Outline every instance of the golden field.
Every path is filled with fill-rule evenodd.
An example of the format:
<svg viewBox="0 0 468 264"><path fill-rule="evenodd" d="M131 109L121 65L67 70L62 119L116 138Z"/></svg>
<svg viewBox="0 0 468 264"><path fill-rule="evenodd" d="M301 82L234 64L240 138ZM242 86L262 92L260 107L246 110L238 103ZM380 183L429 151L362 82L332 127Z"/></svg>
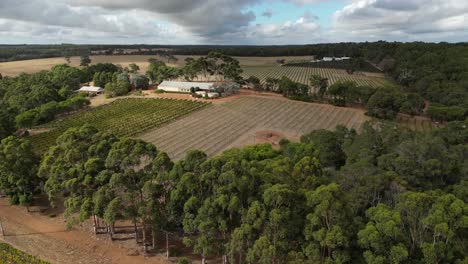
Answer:
<svg viewBox="0 0 468 264"><path fill-rule="evenodd" d="M68 62L62 57L57 58L53 58L29 60L6 62L0 63L0 73L4 76L16 76L22 73L34 73L43 70L47 70L58 64L64 64ZM149 64L147 59L154 58L163 59L157 56L147 55L114 55L110 56L100 55L98 56L91 56L92 64L101 63L111 63L118 64L124 67L128 67L129 64L134 63L140 66L140 72L145 73ZM240 61L241 66L271 66L276 64L276 60L280 59L284 59L287 61L298 61L311 60L313 56L304 56L290 57L284 56L286 57L234 57ZM168 64L174 66L178 65L179 66L183 65L184 61L187 57L191 57L195 58L199 56L188 56L176 55L178 60L176 64ZM79 66L80 61L80 57L72 57L70 65L73 66Z"/></svg>

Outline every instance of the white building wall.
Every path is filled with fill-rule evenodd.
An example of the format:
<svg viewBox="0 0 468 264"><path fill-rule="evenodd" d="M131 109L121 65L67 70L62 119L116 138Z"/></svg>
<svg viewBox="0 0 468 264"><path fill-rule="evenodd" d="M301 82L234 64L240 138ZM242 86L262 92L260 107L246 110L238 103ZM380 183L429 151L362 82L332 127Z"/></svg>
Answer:
<svg viewBox="0 0 468 264"><path fill-rule="evenodd" d="M169 92L181 92L190 93L190 89L183 89L176 87L160 86L158 88L159 90L163 90Z"/></svg>

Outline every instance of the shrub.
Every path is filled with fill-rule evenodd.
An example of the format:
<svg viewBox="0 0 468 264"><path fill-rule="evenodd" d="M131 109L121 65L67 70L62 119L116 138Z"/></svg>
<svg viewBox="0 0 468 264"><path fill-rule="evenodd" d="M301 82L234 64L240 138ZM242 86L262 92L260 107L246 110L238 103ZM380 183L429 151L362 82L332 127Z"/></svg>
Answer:
<svg viewBox="0 0 468 264"><path fill-rule="evenodd" d="M192 263L188 258L182 257L184 258L179 258L177 264L190 264Z"/></svg>
<svg viewBox="0 0 468 264"><path fill-rule="evenodd" d="M143 75L133 74L130 78L130 82L133 89L138 89L145 90L149 88L149 78Z"/></svg>
<svg viewBox="0 0 468 264"><path fill-rule="evenodd" d="M401 103L401 99L398 93L392 90L381 89L374 93L370 98L367 105L368 109L368 115L379 118L384 119L394 119L399 111Z"/></svg>
<svg viewBox="0 0 468 264"><path fill-rule="evenodd" d="M448 106L438 105L434 104L429 107L427 111L427 115L433 120L438 121L447 121L462 120L467 116L468 112L467 108L460 106Z"/></svg>

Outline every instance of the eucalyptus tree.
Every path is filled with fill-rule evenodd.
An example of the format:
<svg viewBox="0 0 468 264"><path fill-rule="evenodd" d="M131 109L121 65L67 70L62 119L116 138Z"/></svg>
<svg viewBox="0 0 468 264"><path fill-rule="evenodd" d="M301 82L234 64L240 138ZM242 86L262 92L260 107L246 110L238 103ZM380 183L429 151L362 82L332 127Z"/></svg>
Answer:
<svg viewBox="0 0 468 264"><path fill-rule="evenodd" d="M105 168L105 162L112 145L119 139L110 134L101 132L90 126L86 125L78 128L71 128L57 138L56 145L50 148L43 158L40 166L38 175L45 180L44 190L48 195L53 206L60 197L65 197L64 203L66 209L65 214L69 220L70 225L80 221L86 220L89 215L95 215L94 211L93 198L98 190L107 184L107 179L102 179ZM75 212L80 212L80 219L74 216ZM93 216L94 222L96 227L96 220Z"/></svg>
<svg viewBox="0 0 468 264"><path fill-rule="evenodd" d="M309 80L311 86L314 94L318 94L320 98L324 98L323 97L327 91L328 87L328 79L323 77L319 75L312 75Z"/></svg>
<svg viewBox="0 0 468 264"><path fill-rule="evenodd" d="M137 64L133 63L132 63L130 64L129 65L130 73L139 73L137 72L141 69L140 68Z"/></svg>
<svg viewBox="0 0 468 264"><path fill-rule="evenodd" d="M183 75L186 81L193 81L194 79L198 79L198 75L200 74L202 70L200 60L191 58L190 57L185 59L185 64L182 70Z"/></svg>
<svg viewBox="0 0 468 264"><path fill-rule="evenodd" d="M295 243L301 243L301 235L304 221L299 212L304 212L303 204L299 202L303 197L300 192L294 191L290 186L283 184L276 184L265 190L263 194L263 202L268 213L265 220L263 232L248 252L247 260L250 262L267 263L283 263L287 258L288 253L294 249Z"/></svg>
<svg viewBox="0 0 468 264"><path fill-rule="evenodd" d="M243 263L246 259L247 253L253 246L255 242L261 235L265 225L267 216L267 212L265 206L259 201L253 201L250 206L245 212L242 217L242 221L239 227L233 230L229 244L229 258L232 263ZM258 255L257 251L254 253L250 253L250 258L252 259L256 258L255 255Z"/></svg>
<svg viewBox="0 0 468 264"><path fill-rule="evenodd" d="M121 198L124 215L133 220L136 241L138 242L138 235L137 224L141 222L143 234L143 243L146 251L146 233L148 221L148 214L147 207L148 199L145 199L144 188L148 181L152 181L154 177L152 173L152 162L157 154L157 150L155 146L141 140L125 138L112 144L104 164L108 170L112 171L112 175L109 181L109 187L113 189L116 195Z"/></svg>
<svg viewBox="0 0 468 264"><path fill-rule="evenodd" d="M91 60L89 56L88 55L84 55L80 57L80 66L81 66L85 67L90 65L92 61Z"/></svg>
<svg viewBox="0 0 468 264"><path fill-rule="evenodd" d="M365 250L363 254L367 263L404 263L407 259L409 255L406 243L405 235L403 231L401 218L399 213L396 211L383 204L379 204L375 207L371 207L366 211L366 215L369 221L363 229L358 232L358 242Z"/></svg>
<svg viewBox="0 0 468 264"><path fill-rule="evenodd" d="M34 194L40 189L41 181L37 176L37 172L39 163L39 159L33 151L30 142L24 139L20 139L10 136L0 141L0 190L10 197L10 203L15 204L27 205L32 201Z"/></svg>
<svg viewBox="0 0 468 264"><path fill-rule="evenodd" d="M468 231L468 204L457 198L451 194L440 194L435 200L426 216L422 221L424 225L428 228L430 235L426 241L422 244L423 259L425 263L461 263L467 260L467 256L468 250L466 246Z"/></svg>
<svg viewBox="0 0 468 264"><path fill-rule="evenodd" d="M0 140L7 137L15 132L16 129L15 124L15 114L10 110L8 108L7 104L2 101L0 101Z"/></svg>
<svg viewBox="0 0 468 264"><path fill-rule="evenodd" d="M350 245L350 236L347 231L349 223L346 205L343 199L343 194L336 183L327 185L323 185L314 190L307 193L307 205L311 210L307 217L307 221L304 232L306 240L305 251L306 255L310 261L320 263L328 262L339 263L347 263L350 259L349 249Z"/></svg>
<svg viewBox="0 0 468 264"><path fill-rule="evenodd" d="M170 205L169 201L171 192L175 187L174 181L170 178L170 173L175 165L171 160L166 152L159 151L157 155L152 162L152 173L154 179L147 182L144 187L145 196L148 202L147 206L150 212L150 221L152 233L152 244L153 248L157 247L155 242L157 234L162 231L166 233L166 254L169 258L168 237L168 232L173 229L174 225L173 224L174 220L172 215L170 213Z"/></svg>

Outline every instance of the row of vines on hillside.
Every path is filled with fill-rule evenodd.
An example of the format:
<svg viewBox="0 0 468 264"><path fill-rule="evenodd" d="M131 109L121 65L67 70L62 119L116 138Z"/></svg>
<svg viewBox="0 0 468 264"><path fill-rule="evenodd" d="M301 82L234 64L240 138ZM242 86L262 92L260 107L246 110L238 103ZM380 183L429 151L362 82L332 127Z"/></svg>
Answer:
<svg viewBox="0 0 468 264"><path fill-rule="evenodd" d="M160 149L168 152L172 159L181 159L189 149L201 149L210 156L218 154L227 148L241 146L244 138L253 144L253 138L256 131L269 130L277 131L291 135L301 135L317 129L332 129L339 125L357 129L367 119L360 111L352 109L333 107L277 99L250 97L244 97L221 105L217 105L176 121L170 124L145 133L140 137L145 141L153 143Z"/></svg>
<svg viewBox="0 0 468 264"><path fill-rule="evenodd" d="M90 124L103 131L108 131L120 137L125 137L134 136L165 123L172 121L191 112L207 106L209 103L197 101L169 99L148 99L128 98L114 101L113 103L95 108L85 112L82 112L54 121L43 126L40 128L51 129L47 132L32 136L31 140L36 149L41 152L54 144L56 138L66 130L72 127L78 127L86 124Z"/></svg>
<svg viewBox="0 0 468 264"><path fill-rule="evenodd" d="M296 82L304 84L310 84L309 78L313 75L319 75L329 80L329 86L339 81L352 81L361 86L366 86L379 87L387 85L388 81L382 77L369 77L362 73L358 72L351 74L346 73L346 71L337 69L305 67L281 66L253 66L251 67L243 67L244 73L243 71L242 77L247 78L251 76L254 76L259 78L261 82L265 82L267 78L280 78L285 76Z"/></svg>

